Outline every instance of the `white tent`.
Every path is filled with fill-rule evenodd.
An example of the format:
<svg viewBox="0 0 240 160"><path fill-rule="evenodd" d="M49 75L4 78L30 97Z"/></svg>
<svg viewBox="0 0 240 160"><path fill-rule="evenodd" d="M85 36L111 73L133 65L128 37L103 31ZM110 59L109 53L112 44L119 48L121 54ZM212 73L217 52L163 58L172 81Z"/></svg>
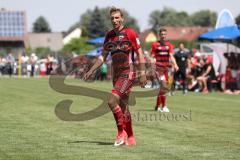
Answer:
<svg viewBox="0 0 240 160"><path fill-rule="evenodd" d="M232 44L220 43L220 42L218 43L201 43L200 46L200 52L207 54L212 54L213 56L213 65L216 73L224 74L226 71L227 61L223 54L227 52L229 53L232 52L240 54L240 48L239 48Z"/></svg>

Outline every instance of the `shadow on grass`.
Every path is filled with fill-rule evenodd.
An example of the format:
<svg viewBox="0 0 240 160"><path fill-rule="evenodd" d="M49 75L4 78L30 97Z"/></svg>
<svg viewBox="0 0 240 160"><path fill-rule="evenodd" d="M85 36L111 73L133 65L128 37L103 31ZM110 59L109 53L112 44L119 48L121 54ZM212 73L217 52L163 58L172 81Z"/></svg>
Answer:
<svg viewBox="0 0 240 160"><path fill-rule="evenodd" d="M150 108L148 109L142 109L136 110L139 112L143 111L144 112L157 112L153 109L155 108Z"/></svg>
<svg viewBox="0 0 240 160"><path fill-rule="evenodd" d="M90 143L101 145L113 145L113 142L106 142L94 141L90 141L80 140L82 141L78 141L68 142L68 144L75 143L87 143L92 144Z"/></svg>

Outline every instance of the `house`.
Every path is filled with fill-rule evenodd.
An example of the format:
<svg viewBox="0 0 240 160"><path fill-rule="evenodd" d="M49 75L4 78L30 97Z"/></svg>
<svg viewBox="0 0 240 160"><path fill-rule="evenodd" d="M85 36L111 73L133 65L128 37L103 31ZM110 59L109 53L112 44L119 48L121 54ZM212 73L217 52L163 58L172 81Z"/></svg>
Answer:
<svg viewBox="0 0 240 160"><path fill-rule="evenodd" d="M63 39L63 43L64 45L70 42L73 38L77 38L81 37L82 31L82 29L80 28L74 28L74 29L67 33L66 34Z"/></svg>
<svg viewBox="0 0 240 160"><path fill-rule="evenodd" d="M62 49L63 47L63 38L62 33L58 33L56 32L54 33L29 33L28 36L28 42L29 46L31 49L42 48L49 48L53 51L58 51Z"/></svg>
<svg viewBox="0 0 240 160"><path fill-rule="evenodd" d="M208 31L210 29L207 27L194 26L188 27L177 27L165 26L167 27L163 27L167 29L167 39L171 41L179 40L192 41L196 39L203 33Z"/></svg>
<svg viewBox="0 0 240 160"><path fill-rule="evenodd" d="M0 9L0 51L2 50L6 50L11 49L11 52L16 53L20 51L24 51L25 49L29 47L33 49L39 48L41 47L45 48L49 48L53 51L57 51L61 49L62 49L63 45L62 39L63 39L62 33L28 33L27 29L26 16L26 12L24 11L13 11L2 9Z"/></svg>
<svg viewBox="0 0 240 160"><path fill-rule="evenodd" d="M210 29L207 27L194 26L188 27L177 27L167 26L163 28L166 28L167 30L167 39L171 41L181 40L188 41L192 41L196 39L203 33L208 31ZM150 30L145 30L144 32L140 33L140 41L143 43L148 43L153 42L157 40L157 36L154 33L154 32L149 29Z"/></svg>
<svg viewBox="0 0 240 160"><path fill-rule="evenodd" d="M11 48L11 52L16 53L20 50L20 51L25 49L24 48L27 46L27 38L28 40L27 32L26 15L25 11L13 11L2 9L0 9L0 50L6 50L10 48Z"/></svg>
<svg viewBox="0 0 240 160"><path fill-rule="evenodd" d="M142 43L149 43L157 41L157 37L154 33L154 32L149 29L147 30L146 30L140 33L139 38Z"/></svg>

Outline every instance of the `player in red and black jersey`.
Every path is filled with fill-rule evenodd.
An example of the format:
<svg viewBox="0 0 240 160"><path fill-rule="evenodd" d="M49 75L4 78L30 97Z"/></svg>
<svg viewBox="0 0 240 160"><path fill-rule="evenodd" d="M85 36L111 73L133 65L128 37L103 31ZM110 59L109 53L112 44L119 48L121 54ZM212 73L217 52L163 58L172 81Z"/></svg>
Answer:
<svg viewBox="0 0 240 160"><path fill-rule="evenodd" d="M123 24L124 18L121 10L117 8L113 7L110 11L111 22L113 26L113 30L109 31L106 35L102 54L97 61L89 71L85 74L84 79L88 79L93 73L97 68L99 68L106 59L108 54L111 54L112 58L113 72L113 87L112 92L109 97L109 101L108 104L113 113L116 123L118 131L116 140L113 146L118 146L123 144L130 145L135 145L136 143L133 133L131 115L128 108L128 104L129 94L136 74L133 68L133 53L134 51L137 55L140 66L140 84L143 88L146 84L145 65L143 54L138 37L134 30L130 28L125 28Z"/></svg>
<svg viewBox="0 0 240 160"><path fill-rule="evenodd" d="M168 71L171 66L170 61L171 60L173 66L176 71L179 70L179 69L176 63L175 59L173 55L173 46L170 42L166 41L167 30L165 28L161 28L159 32L159 34L160 40L156 42L152 43L152 48L151 55L153 59L154 64L155 62L156 69L155 74L156 72L156 76L160 84L160 89L159 93L157 97L157 102L155 108L156 111L165 112L169 112L169 110L166 105L166 93L169 91L168 86ZM162 105L162 106L159 105L163 104Z"/></svg>

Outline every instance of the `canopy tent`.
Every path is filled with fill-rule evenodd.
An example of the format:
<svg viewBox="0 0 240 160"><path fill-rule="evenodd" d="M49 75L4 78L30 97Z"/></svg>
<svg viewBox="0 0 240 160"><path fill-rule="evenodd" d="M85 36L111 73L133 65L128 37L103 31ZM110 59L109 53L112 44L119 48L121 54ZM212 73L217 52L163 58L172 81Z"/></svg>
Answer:
<svg viewBox="0 0 240 160"><path fill-rule="evenodd" d="M199 40L208 40L213 42L215 43L202 43L200 44L201 52L205 53L207 52L212 54L213 56L213 65L216 72L217 73L224 74L226 70L227 62L226 58L224 57L224 53L228 52L234 52L235 54L239 54L240 50L237 46L233 45L234 40L239 40L240 38L240 26L237 26L233 17L231 13L228 9L223 9L220 13L218 17L216 25L214 30L204 33L203 34L199 36ZM221 42L226 42L224 43L219 43Z"/></svg>
<svg viewBox="0 0 240 160"><path fill-rule="evenodd" d="M100 37L92 39L91 39L87 41L87 43L94 44L103 44L105 39L105 37Z"/></svg>
<svg viewBox="0 0 240 160"><path fill-rule="evenodd" d="M93 56L96 57L101 55L102 51L103 48L101 47L99 47L97 48L93 50L92 50L85 55L89 56Z"/></svg>
<svg viewBox="0 0 240 160"><path fill-rule="evenodd" d="M226 70L227 62L227 61L223 54L227 52L234 52L236 54L240 54L240 48L237 47L232 44L229 44L227 47L225 43L221 43L219 42L217 43L202 43L200 44L201 52L204 53L208 52L209 54L213 55L213 65L216 72L217 73L224 74Z"/></svg>
<svg viewBox="0 0 240 160"><path fill-rule="evenodd" d="M86 56L91 57L97 57L101 55L102 53L103 47L99 47L95 49L90 51L86 54ZM110 53L107 57L106 61L109 62L111 59Z"/></svg>
<svg viewBox="0 0 240 160"><path fill-rule="evenodd" d="M240 37L240 30L239 26L235 25L231 26L229 26L216 29L213 30L202 34L203 35L200 35L199 39L202 40L219 41L230 41L235 39L239 39Z"/></svg>

